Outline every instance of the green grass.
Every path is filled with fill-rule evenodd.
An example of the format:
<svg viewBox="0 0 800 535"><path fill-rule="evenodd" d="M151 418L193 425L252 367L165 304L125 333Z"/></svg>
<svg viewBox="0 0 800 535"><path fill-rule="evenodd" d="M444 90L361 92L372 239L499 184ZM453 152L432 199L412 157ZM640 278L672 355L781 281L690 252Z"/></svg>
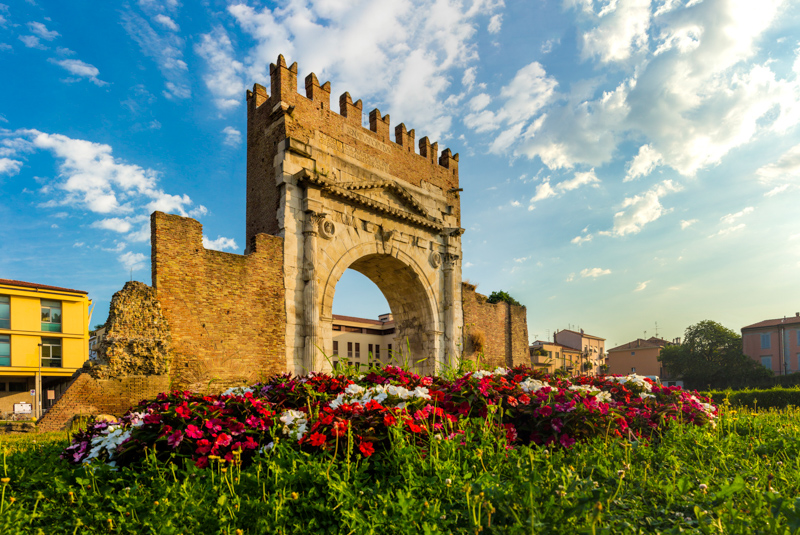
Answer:
<svg viewBox="0 0 800 535"><path fill-rule="evenodd" d="M30 435L0 435L2 458L0 477L10 479L1 489L0 533L312 533L521 533L797 533L800 528L800 437L800 412L797 408L758 412L725 408L715 429L674 425L657 441L636 444L600 437L566 451L521 447L511 451L478 428L467 430L476 442L468 448L452 442L436 442L429 452L423 452L397 435L390 455L354 462L306 454L283 443L248 468L220 465L204 470L147 460L138 470L113 471L104 465L74 469L56 457L67 443L65 433Z"/></svg>

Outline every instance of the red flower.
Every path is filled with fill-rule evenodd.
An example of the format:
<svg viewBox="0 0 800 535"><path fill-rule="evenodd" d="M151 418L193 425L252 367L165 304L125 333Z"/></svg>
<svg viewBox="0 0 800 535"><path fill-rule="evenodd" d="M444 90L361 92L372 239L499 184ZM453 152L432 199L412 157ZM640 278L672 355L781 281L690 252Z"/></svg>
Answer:
<svg viewBox="0 0 800 535"><path fill-rule="evenodd" d="M223 446L221 447L228 446L231 442L231 437L224 433L220 433L215 442L216 447L217 446Z"/></svg>
<svg viewBox="0 0 800 535"><path fill-rule="evenodd" d="M183 403L176 408L176 413L182 418L187 419L191 417L191 412L186 402Z"/></svg>
<svg viewBox="0 0 800 535"><path fill-rule="evenodd" d="M397 420L393 415L389 414L385 414L383 419L384 425L388 427L396 424Z"/></svg>
<svg viewBox="0 0 800 535"><path fill-rule="evenodd" d="M195 466L199 468L204 468L208 467L208 459L206 456L202 456L195 461Z"/></svg>
<svg viewBox="0 0 800 535"><path fill-rule="evenodd" d="M326 435L321 433L314 433L310 436L309 443L313 446L320 447L324 445L326 441Z"/></svg>
<svg viewBox="0 0 800 535"><path fill-rule="evenodd" d="M510 406L515 407L518 405L518 400L512 396L508 396L507 401Z"/></svg>
<svg viewBox="0 0 800 535"><path fill-rule="evenodd" d="M362 454L366 457L367 457L371 456L374 452L374 448L372 443L370 442L361 442L358 447Z"/></svg>
<svg viewBox="0 0 800 535"><path fill-rule="evenodd" d="M349 422L340 420L334 423L332 433L336 437L340 437L346 434Z"/></svg>

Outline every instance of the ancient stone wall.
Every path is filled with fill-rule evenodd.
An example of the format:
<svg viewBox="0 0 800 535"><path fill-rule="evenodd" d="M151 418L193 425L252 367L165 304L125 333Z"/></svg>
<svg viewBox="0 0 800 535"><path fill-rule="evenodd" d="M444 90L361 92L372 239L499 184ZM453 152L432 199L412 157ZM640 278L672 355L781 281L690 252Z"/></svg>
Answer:
<svg viewBox="0 0 800 535"><path fill-rule="evenodd" d="M38 422L37 427L39 431L55 431L63 429L70 424L76 415L87 416L112 415L118 418L142 400L154 398L158 393L169 390L169 376L165 375L131 376L112 379L96 379L87 374L79 371L65 392Z"/></svg>
<svg viewBox="0 0 800 535"><path fill-rule="evenodd" d="M369 113L369 129L362 127L363 112L361 99L354 103L349 93L343 93L338 100L339 114L333 111L330 104L331 88L329 81L321 86L313 72L305 78L305 97L298 93L298 70L296 62L288 68L283 56L279 56L277 63L270 66L271 90L257 84L248 94L247 219L247 237L260 233L279 234L284 225L278 209L280 202L281 169L279 163L283 139L290 138L303 144L343 155L338 162L319 162L315 172L325 175L347 163L354 164L346 170L353 176L339 176L343 182L363 179L363 169L368 169L368 177L379 176L400 180L416 187L438 191L448 199L449 215L455 215L456 227L460 225L458 165L459 156L446 149L439 154L438 143L433 143L425 136L418 141L419 154L415 148L415 132L401 123L394 128L394 142L390 136L390 117L375 109Z"/></svg>
<svg viewBox="0 0 800 535"><path fill-rule="evenodd" d="M202 242L202 225L193 219L156 212L151 216L152 279L165 316L169 322L174 354L171 370L173 388L201 391L220 391L232 384L250 383L286 370L285 345L285 329L286 321L282 238L261 234L253 238L247 256L204 249Z"/></svg>
<svg viewBox="0 0 800 535"><path fill-rule="evenodd" d="M491 369L498 366L514 366L522 364L530 365L526 312L525 307L513 305L503 302L493 304L488 302L487 297L476 292L476 286L468 283L462 283L462 293L464 317L464 350L462 359L478 361L482 368Z"/></svg>
<svg viewBox="0 0 800 535"><path fill-rule="evenodd" d="M98 360L89 364L89 373L96 378L103 379L136 375L167 375L172 355L169 324L162 313L161 306L154 289L141 282L132 281L126 283L122 290L114 294L110 306L105 335L98 348Z"/></svg>

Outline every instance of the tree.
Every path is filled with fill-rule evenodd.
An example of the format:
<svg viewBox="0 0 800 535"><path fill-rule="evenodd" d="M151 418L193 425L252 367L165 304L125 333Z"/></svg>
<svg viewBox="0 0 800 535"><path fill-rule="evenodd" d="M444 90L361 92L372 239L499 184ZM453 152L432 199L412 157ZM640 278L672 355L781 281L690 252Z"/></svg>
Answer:
<svg viewBox="0 0 800 535"><path fill-rule="evenodd" d="M659 359L667 373L672 377L681 377L688 386L704 388L710 385L714 387L723 387L731 385L743 385L749 382L763 381L772 377L772 373L758 363L743 354L741 335L713 321L705 320L686 328L683 345L670 345L662 349Z"/></svg>
<svg viewBox="0 0 800 535"><path fill-rule="evenodd" d="M502 301L511 304L511 305L522 306L520 303L506 292L501 290L502 291L493 291L489 297L487 302L494 304Z"/></svg>

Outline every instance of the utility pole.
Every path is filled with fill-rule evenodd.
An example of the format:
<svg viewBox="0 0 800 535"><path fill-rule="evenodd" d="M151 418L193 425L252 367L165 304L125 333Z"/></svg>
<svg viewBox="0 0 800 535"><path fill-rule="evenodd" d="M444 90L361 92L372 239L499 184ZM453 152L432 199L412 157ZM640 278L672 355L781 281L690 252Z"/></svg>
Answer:
<svg viewBox="0 0 800 535"><path fill-rule="evenodd" d="M43 343L38 343L39 351L39 355L37 373L36 377L35 392L35 413L37 420L41 418L42 414L41 401L41 387L42 383L41 372L42 350Z"/></svg>

